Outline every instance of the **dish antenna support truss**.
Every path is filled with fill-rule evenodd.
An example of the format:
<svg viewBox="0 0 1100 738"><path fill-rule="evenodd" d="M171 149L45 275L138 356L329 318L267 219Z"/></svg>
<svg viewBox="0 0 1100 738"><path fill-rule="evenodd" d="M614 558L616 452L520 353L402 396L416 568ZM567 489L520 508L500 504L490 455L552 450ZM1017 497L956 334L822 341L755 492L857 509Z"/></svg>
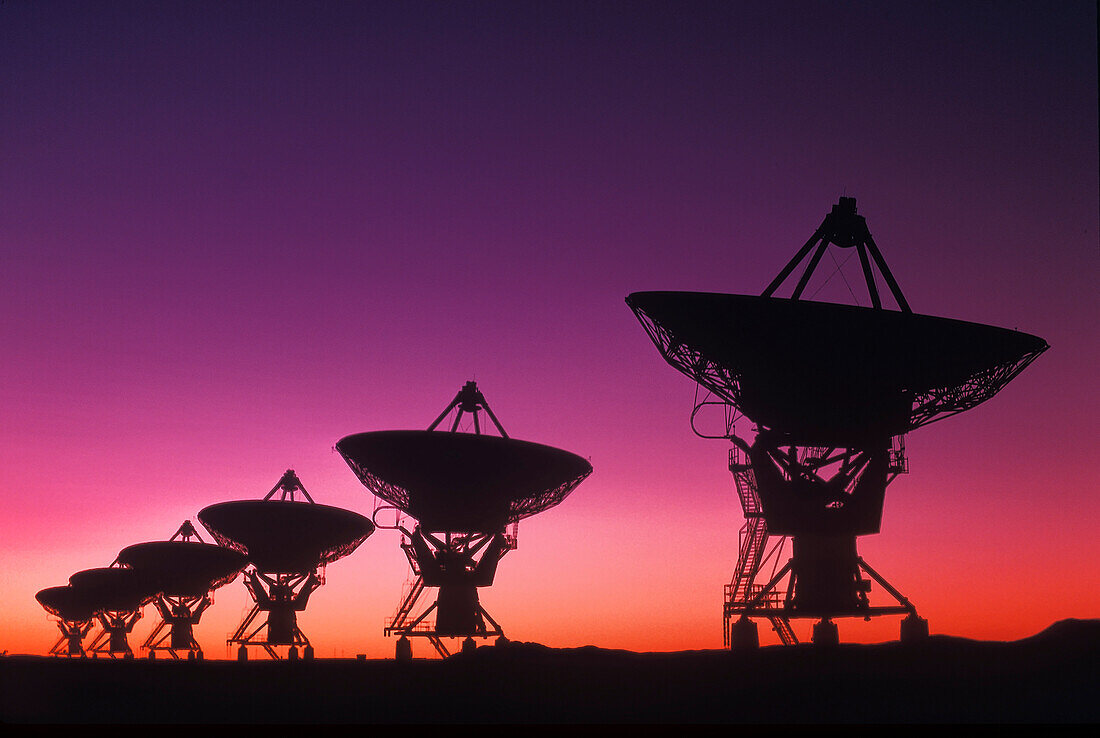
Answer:
<svg viewBox="0 0 1100 738"><path fill-rule="evenodd" d="M448 414L457 409L450 431L455 433L464 414L471 414L473 422L475 434L481 434L481 424L479 418L479 413L484 411L498 431L501 437L508 438L507 433L489 406L483 394L478 388L475 381L467 381L445 409L426 430L433 431L445 419Z"/></svg>
<svg viewBox="0 0 1100 738"><path fill-rule="evenodd" d="M396 656L400 661L412 659L411 637L425 637L440 655L445 658L451 654L442 637L465 637L461 648L466 651L475 647L474 638L505 637L502 628L480 603L477 590L493 583L498 562L509 551L517 547L518 521L513 521L510 531L425 531L419 524L411 532L397 524L402 533L402 547L416 577L384 632L386 636L397 635ZM486 414L503 439L509 436L474 381L468 381L427 430L433 432L450 413L457 410L449 432L457 432L462 417L466 414L472 415L475 435L482 435L481 411ZM417 614L413 614L428 588L438 588L437 598ZM434 613L434 621L428 619Z"/></svg>
<svg viewBox="0 0 1100 738"><path fill-rule="evenodd" d="M194 637L194 626L198 624L202 615L213 603L212 592L196 595L173 594L162 592L154 599L153 604L159 615L159 620L142 645L151 660L156 659L156 652L166 652L174 660L180 659L179 651L187 652L187 660L202 660L203 654L201 647ZM185 520L168 541L206 544L190 520Z"/></svg>
<svg viewBox="0 0 1100 738"><path fill-rule="evenodd" d="M297 613L304 610L313 591L323 584L323 575L317 572L299 573L263 573L253 566L245 571L244 580L246 588L253 599L254 604L237 629L227 640L227 644L239 644L237 658L242 661L247 660L247 646L261 646L274 661L282 658L276 647L288 646L288 658L295 661L298 657L298 648L303 647L303 657L307 660L314 658L314 650L308 639L298 626ZM256 621L262 612L267 614L257 626Z"/></svg>
<svg viewBox="0 0 1100 738"><path fill-rule="evenodd" d="M927 622L918 616L915 606L856 553L856 536L879 532L886 487L907 469L902 436L893 438L887 447L877 449L780 446L775 433L761 429L752 445L732 433L729 465L745 517L734 576L724 589L724 644L730 648L754 647L760 644L753 617L767 619L785 646L799 642L790 624L792 618L821 618L814 628L814 641L834 642L838 634L831 617L903 615L902 636L906 640L927 635ZM873 580L895 601L890 605L872 604L868 596ZM779 567L788 539L792 545L791 557ZM773 568L765 574L769 561Z"/></svg>
<svg viewBox="0 0 1100 738"><path fill-rule="evenodd" d="M759 433L752 447L731 431L730 465L746 521L740 535L737 568L731 582L724 587L724 645L754 647L759 641L751 616L766 617L785 646L798 642L789 620L793 617L822 617L814 629L815 638L830 642L838 635L830 615L908 615L901 629L909 637L927 635L927 622L919 617L914 606L856 553L854 532L878 533L886 486L899 474L908 472L903 435L878 448L854 447L840 448L799 446L791 442L784 451L779 445L784 439L772 432ZM841 197L814 233L760 295L771 298L812 251L790 297L798 301L829 246L856 248L872 309L883 310L874 268L885 282L902 313L913 312L870 233L864 217L857 214L855 198ZM788 537L792 538L793 557L758 584L764 563L770 558L777 566ZM868 596L872 583L863 574L877 582L897 603L889 606L871 606ZM804 499L806 490L825 494L824 505ZM784 531L770 553L766 549L776 529ZM767 502L761 499L761 474L765 475L764 488Z"/></svg>
<svg viewBox="0 0 1100 738"><path fill-rule="evenodd" d="M871 261L889 288L900 309L908 314L912 312L900 288L871 236L864 217L856 214L856 198L841 197L812 236L762 293L762 297L771 297L812 250L813 254L795 286L791 299L799 299L830 244L843 248L856 248L859 257L867 289L873 308L882 309L882 304Z"/></svg>
<svg viewBox="0 0 1100 738"><path fill-rule="evenodd" d="M68 621L60 618L56 621L62 636L54 644L48 652L49 656L64 656L70 658L77 657L84 658L86 653L83 647L83 639L95 624L95 620L75 621Z"/></svg>
<svg viewBox="0 0 1100 738"><path fill-rule="evenodd" d="M152 593L139 597L135 596L130 603L112 602L98 609L94 614L100 629L93 637L87 651L94 658L101 654L113 659L118 658L131 659L135 657L127 638L137 623L142 618L144 605L154 597ZM130 572L128 568L121 565L116 559L108 569Z"/></svg>
<svg viewBox="0 0 1100 738"><path fill-rule="evenodd" d="M299 658L298 648L302 647L302 657L307 660L314 658L314 648L297 623L297 614L306 608L310 595L324 583L324 563L311 572L282 573L263 573L253 564L244 572L244 584L254 603L236 630L227 640L227 645L238 644L237 659L244 662L248 657L248 647L261 647L274 660L282 659L277 647L288 647L287 656L291 661ZM269 501L278 493L280 501L295 501L295 493L300 493L309 504L316 504L292 468L287 469L277 483L262 500Z"/></svg>
<svg viewBox="0 0 1100 738"><path fill-rule="evenodd" d="M125 611L110 611L106 610L95 613L101 628L92 641L87 650L95 657L100 654L114 658L121 657L129 659L133 658L134 654L128 643L128 635L142 616L142 611L140 607L136 609Z"/></svg>
<svg viewBox="0 0 1100 738"><path fill-rule="evenodd" d="M345 509L317 504L309 494L293 470L288 469L263 499L227 501L208 506L198 513L198 518L222 546L245 555L244 584L255 603L236 630L227 640L227 644L238 644L237 660L248 660L248 647L261 647L274 659L280 658L279 647L287 647L287 659L299 659L299 647L305 648L302 657L309 659L314 655L313 647L297 625L297 613L304 610L313 591L324 583L324 574L327 564L351 554L376 528L366 517ZM294 500L299 493L305 499Z"/></svg>
<svg viewBox="0 0 1100 738"><path fill-rule="evenodd" d="M285 501L295 501L295 493L300 492L303 497L311 504L315 504L313 500L296 474L293 469L288 469L284 473L276 485L265 495L264 500L270 500L278 491L280 500Z"/></svg>
<svg viewBox="0 0 1100 738"><path fill-rule="evenodd" d="M83 640L95 623L93 611L76 603L81 596L70 586L48 588L37 593L35 598L49 614L53 616L61 633L60 637L48 651L48 655L58 657L87 657L83 645Z"/></svg>

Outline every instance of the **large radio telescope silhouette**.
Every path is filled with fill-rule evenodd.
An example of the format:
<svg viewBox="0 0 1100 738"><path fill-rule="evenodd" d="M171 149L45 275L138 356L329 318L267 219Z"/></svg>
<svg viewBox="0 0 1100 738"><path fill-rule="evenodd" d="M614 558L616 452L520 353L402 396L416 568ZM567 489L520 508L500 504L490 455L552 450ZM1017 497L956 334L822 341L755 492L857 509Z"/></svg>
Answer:
<svg viewBox="0 0 1100 738"><path fill-rule="evenodd" d="M737 571L725 589L724 636L728 645L746 647L759 644L753 617L768 618L784 643L796 642L790 618L821 618L814 628L814 642L835 642L838 637L833 617L903 614L902 640L927 636L927 622L918 616L914 605L857 555L856 537L879 532L887 484L907 470L903 438L909 431L974 407L992 397L1049 347L1043 339L1013 330L913 313L851 198L842 197L808 241L759 296L682 292L642 292L631 294L626 301L666 361L731 407L730 419L743 416L756 427L753 442L737 436L731 420L726 436L733 444L729 460L746 520L742 529ZM828 247L857 250L871 307L814 302L801 298ZM767 546L772 536L791 537L792 557L780 567L779 546ZM872 606L869 596L872 580L891 596L892 606ZM776 297L776 291L806 262L789 298ZM898 310L885 309L878 284L883 281Z"/></svg>

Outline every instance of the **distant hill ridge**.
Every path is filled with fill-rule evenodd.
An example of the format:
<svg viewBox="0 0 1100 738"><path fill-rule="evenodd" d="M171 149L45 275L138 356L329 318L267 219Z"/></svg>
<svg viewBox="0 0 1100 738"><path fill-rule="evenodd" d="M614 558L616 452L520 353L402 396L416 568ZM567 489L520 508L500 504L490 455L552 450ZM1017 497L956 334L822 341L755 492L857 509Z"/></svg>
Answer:
<svg viewBox="0 0 1100 738"><path fill-rule="evenodd" d="M980 641L937 635L918 645L901 643L777 646L748 651L713 650L641 653L588 647L558 649L535 643L505 642L441 660L417 660L407 663L385 660L326 659L273 662L65 659L25 656L0 657L0 723L719 723L913 723L917 722L1060 723L1100 722L1100 619L1061 620L1033 636L1012 642Z"/></svg>

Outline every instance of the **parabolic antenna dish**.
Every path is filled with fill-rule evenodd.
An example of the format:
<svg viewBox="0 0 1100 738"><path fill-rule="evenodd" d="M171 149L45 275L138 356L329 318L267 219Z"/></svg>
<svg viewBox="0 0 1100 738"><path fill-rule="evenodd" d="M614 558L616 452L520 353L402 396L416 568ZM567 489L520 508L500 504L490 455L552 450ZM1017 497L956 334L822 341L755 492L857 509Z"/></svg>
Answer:
<svg viewBox="0 0 1100 738"><path fill-rule="evenodd" d="M81 622L89 620L94 616L96 609L88 594L71 586L56 586L39 591L35 596L40 605L49 612L62 620L70 622Z"/></svg>
<svg viewBox="0 0 1100 738"><path fill-rule="evenodd" d="M368 432L344 437L335 446L369 491L419 521L423 529L437 531L498 531L507 524L540 512L561 502L592 470L591 464L580 456L553 447L496 436L450 432L409 430Z"/></svg>
<svg viewBox="0 0 1100 738"><path fill-rule="evenodd" d="M1043 339L1017 331L963 321L881 309L770 297L688 292L638 292L626 300L668 362L735 407L755 423L783 430L805 445L845 445L857 439L900 435L935 420L969 409L993 396L1049 346Z"/></svg>
<svg viewBox="0 0 1100 738"><path fill-rule="evenodd" d="M132 569L111 567L107 568L96 568L77 572L70 577L69 584L84 595L95 612L106 611L128 611L138 609L158 594L155 584L142 573Z"/></svg>
<svg viewBox="0 0 1100 738"><path fill-rule="evenodd" d="M231 582L249 561L244 554L231 548L194 541L159 541L136 544L123 549L118 556L118 562L145 574L164 595L173 596L201 597L210 591Z"/></svg>
<svg viewBox="0 0 1100 738"><path fill-rule="evenodd" d="M198 518L222 545L242 552L259 571L273 573L308 572L349 554L374 531L375 526L369 519L349 510L306 502L282 500L243 500L216 504L199 511Z"/></svg>

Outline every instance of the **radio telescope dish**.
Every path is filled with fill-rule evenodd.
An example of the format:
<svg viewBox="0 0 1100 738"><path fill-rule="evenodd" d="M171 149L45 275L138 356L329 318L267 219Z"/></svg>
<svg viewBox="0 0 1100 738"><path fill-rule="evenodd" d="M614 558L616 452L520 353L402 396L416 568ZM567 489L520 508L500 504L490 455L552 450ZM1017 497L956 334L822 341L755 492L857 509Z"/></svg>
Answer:
<svg viewBox="0 0 1100 738"><path fill-rule="evenodd" d="M198 518L221 545L245 553L249 561L260 571L284 573L310 571L348 555L373 532L374 526L369 519L349 510L307 502L284 500L243 500L220 503L206 507L198 513Z"/></svg>
<svg viewBox="0 0 1100 738"><path fill-rule="evenodd" d="M412 658L410 636L426 637L442 656L450 655L441 638L464 637L463 649L474 647L473 638L503 637L503 631L479 602L478 588L491 586L499 560L515 546L518 521L557 505L593 471L589 461L557 448L509 438L474 381L467 382L427 430L379 431L346 436L335 445L365 487L384 503L418 521L414 531L408 531L398 522L394 526L403 532L402 546L418 578L384 633L399 636L397 658ZM413 614L427 587L439 587L437 599L417 614ZM483 411L501 436L481 434ZM474 434L456 432L465 414L471 416ZM453 410L455 414L451 432L434 430Z"/></svg>
<svg viewBox="0 0 1100 738"><path fill-rule="evenodd" d="M239 644L238 660L247 660L247 646L260 646L273 658L281 657L275 647L288 646L288 658L298 658L298 646L304 647L304 658L313 658L314 650L297 623L297 612L304 610L312 592L324 583L324 567L354 551L375 529L374 523L359 514L340 508L315 504L293 470L287 470L276 485L262 500L242 500L215 504L200 510L198 518L220 544L245 554L250 565L244 574L245 584L255 603L228 642ZM266 614L254 628L254 622L261 613ZM297 492L307 501L295 501ZM271 499L278 491L279 499Z"/></svg>
<svg viewBox="0 0 1100 738"><path fill-rule="evenodd" d="M725 641L738 647L759 645L752 617L767 617L784 643L796 642L789 620L798 617L821 617L814 629L814 641L835 642L838 634L831 617L903 614L902 640L927 637L927 621L917 616L916 608L856 553L856 536L879 533L886 487L897 475L908 472L902 436L928 423L972 408L992 397L1049 347L1040 337L992 326L913 313L851 198L841 198L811 238L759 296L682 292L639 292L628 295L626 302L666 361L732 408L726 437L734 444L729 461L746 521L741 533L737 572L725 591ZM858 252L871 308L800 300L825 251L833 246ZM767 545L772 535L792 538L793 557L780 568L777 547ZM751 444L733 431L738 412L755 425L755 438ZM897 602L891 606L873 606L868 596L873 580ZM789 299L774 294L808 257ZM885 282L899 310L884 310L878 282ZM764 585L756 580L770 560L773 573Z"/></svg>
<svg viewBox="0 0 1100 738"><path fill-rule="evenodd" d="M233 549L206 543L183 541L159 541L136 544L123 549L118 556L119 563L142 572L151 580L160 592L170 595L200 597L217 588L232 581L248 563L247 557L242 553Z"/></svg>
<svg viewBox="0 0 1100 738"><path fill-rule="evenodd" d="M938 419L967 410L992 397L1048 347L1044 340L1029 334L976 323L896 311L771 297L685 292L644 292L631 294L626 301L670 364L759 424L782 430L808 445L848 443L861 438L900 435Z"/></svg>
<svg viewBox="0 0 1100 738"><path fill-rule="evenodd" d="M132 569L115 567L92 568L71 575L69 585L86 596L95 612L131 611L139 609L155 597L158 592L150 579L139 572Z"/></svg>
<svg viewBox="0 0 1100 738"><path fill-rule="evenodd" d="M593 470L590 463L577 455L545 445L490 435L408 430L367 432L345 437L335 445L368 490L416 520L423 529L435 531L474 531L495 532L508 524L558 505Z"/></svg>
<svg viewBox="0 0 1100 738"><path fill-rule="evenodd" d="M141 573L132 569L116 567L106 567L85 570L73 574L69 581L70 586L85 596L101 627L88 649L93 654L104 654L113 658L119 655L132 659L133 653L128 642L128 635L142 615L142 608L158 594L155 585Z"/></svg>
<svg viewBox="0 0 1100 738"><path fill-rule="evenodd" d="M95 615L95 608L85 592L67 585L42 589L34 596L40 605L56 618L61 635L48 652L51 656L84 657L83 639L92 628Z"/></svg>
<svg viewBox="0 0 1100 738"><path fill-rule="evenodd" d="M95 613L94 605L86 593L71 586L57 586L41 590L34 596L40 605L50 613L64 621L75 622L91 620Z"/></svg>
<svg viewBox="0 0 1100 738"><path fill-rule="evenodd" d="M122 550L116 560L120 564L138 571L150 580L159 592L153 603L161 617L143 645L153 659L157 651L165 651L174 658L179 658L178 651L187 652L187 659L202 659L202 650L192 632L204 612L212 603L212 591L232 581L248 563L246 555L236 550L204 542L189 520L185 521L170 540L135 544Z"/></svg>

